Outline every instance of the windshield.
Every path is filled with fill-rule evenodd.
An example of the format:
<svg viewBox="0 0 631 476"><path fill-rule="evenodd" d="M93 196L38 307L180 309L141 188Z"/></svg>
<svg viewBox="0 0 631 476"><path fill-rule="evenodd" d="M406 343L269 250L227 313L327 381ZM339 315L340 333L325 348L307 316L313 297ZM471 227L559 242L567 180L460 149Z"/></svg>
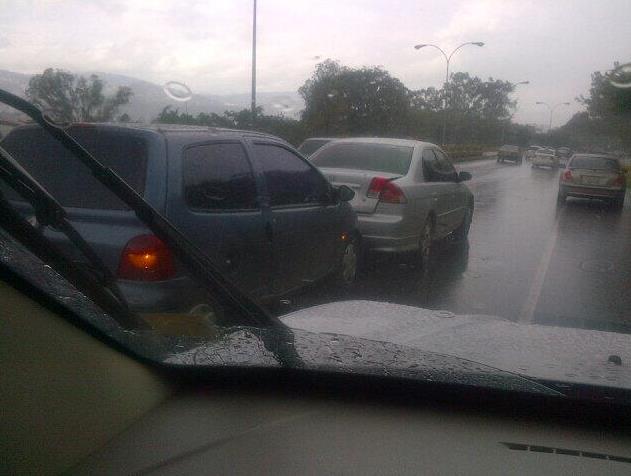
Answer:
<svg viewBox="0 0 631 476"><path fill-rule="evenodd" d="M618 161L614 159L603 157L583 156L577 155L572 158L570 165L571 168L584 169L602 170L615 172L619 171L620 167Z"/></svg>
<svg viewBox="0 0 631 476"><path fill-rule="evenodd" d="M299 150L303 155L308 156L312 154L321 147L332 140L328 139L308 139L300 145Z"/></svg>
<svg viewBox="0 0 631 476"><path fill-rule="evenodd" d="M326 148L311 157L311 162L321 168L338 168L358 170L365 170L403 175L407 174L411 162L413 151L412 147L383 144L353 143L337 143Z"/></svg>
<svg viewBox="0 0 631 476"><path fill-rule="evenodd" d="M433 2L370 0L359 2L259 0L204 2L189 0L87 2L6 0L0 18L0 263L5 281L25 279L140 356L181 365L242 365L254 346L261 366L300 366L315 355L326 358L330 370L349 373L366 368L387 375L401 345L406 356L436 354L475 363L522 378L631 389L631 302L629 266L631 260L631 59L629 48L630 2L490 2L485 0ZM323 341L335 335L381 343L385 350L377 356L348 354L337 364ZM221 347L235 331L244 353ZM183 353L208 346L203 359ZM247 339L266 335L263 347Z"/></svg>

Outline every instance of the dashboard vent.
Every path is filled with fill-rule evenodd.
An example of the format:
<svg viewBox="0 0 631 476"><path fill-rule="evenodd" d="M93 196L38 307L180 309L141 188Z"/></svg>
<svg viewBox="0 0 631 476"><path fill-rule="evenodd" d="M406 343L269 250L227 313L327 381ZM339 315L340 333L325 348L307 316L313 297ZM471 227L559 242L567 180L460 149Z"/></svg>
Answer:
<svg viewBox="0 0 631 476"><path fill-rule="evenodd" d="M631 463L631 458L599 453L551 447L518 443L504 442L499 443L511 450L520 451L524 451L555 454L589 458L606 460L627 463Z"/></svg>

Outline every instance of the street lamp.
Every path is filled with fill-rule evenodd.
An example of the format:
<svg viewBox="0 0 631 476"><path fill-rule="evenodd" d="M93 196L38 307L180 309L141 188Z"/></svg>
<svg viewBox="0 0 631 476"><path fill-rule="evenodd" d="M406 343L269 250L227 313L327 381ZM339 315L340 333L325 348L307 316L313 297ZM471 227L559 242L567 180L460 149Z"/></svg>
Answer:
<svg viewBox="0 0 631 476"><path fill-rule="evenodd" d="M539 101L535 103L538 105L545 105L549 110L549 125L548 132L550 132L552 124L553 113L556 108L563 105L568 106L571 104L567 102L558 103L552 106L545 102L544 102Z"/></svg>
<svg viewBox="0 0 631 476"><path fill-rule="evenodd" d="M511 82L511 86L514 88L519 85L527 85L531 83L528 81L520 81L522 82L512 83ZM505 122L502 123L501 136L501 142L504 143L505 131ZM510 115L509 119L509 123L512 122L512 118L514 115L514 113Z"/></svg>
<svg viewBox="0 0 631 476"><path fill-rule="evenodd" d="M480 47L484 46L484 42L466 42L456 47L448 56L443 49L436 45L432 44L418 44L413 47L417 50L426 47L432 47L440 51L446 61L445 92L443 114L442 141L442 143L444 146L446 138L447 116L447 100L446 95L447 87L449 80L449 68L451 59L454 54L461 48L467 45L472 45Z"/></svg>
<svg viewBox="0 0 631 476"><path fill-rule="evenodd" d="M257 15L257 0L253 0L253 22L252 45L252 63L251 82L252 80L251 89L251 106L252 124L253 126L256 119L256 37Z"/></svg>

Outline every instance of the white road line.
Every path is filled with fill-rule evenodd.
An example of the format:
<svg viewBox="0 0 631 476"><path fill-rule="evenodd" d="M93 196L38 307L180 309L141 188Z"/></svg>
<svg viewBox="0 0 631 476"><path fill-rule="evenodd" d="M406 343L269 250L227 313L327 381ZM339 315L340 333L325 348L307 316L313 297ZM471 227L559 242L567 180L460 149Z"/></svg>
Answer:
<svg viewBox="0 0 631 476"><path fill-rule="evenodd" d="M559 219L557 214L552 231L547 241L535 275L527 298L523 306L519 315L518 322L523 323L533 323L534 312L538 303L544 283L546 275L557 240L559 227L558 225Z"/></svg>

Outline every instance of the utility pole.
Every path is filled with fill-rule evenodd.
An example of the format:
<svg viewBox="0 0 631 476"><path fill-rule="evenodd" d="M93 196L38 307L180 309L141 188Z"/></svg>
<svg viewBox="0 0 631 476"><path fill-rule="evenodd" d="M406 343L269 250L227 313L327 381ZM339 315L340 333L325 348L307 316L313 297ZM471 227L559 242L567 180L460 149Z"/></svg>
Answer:
<svg viewBox="0 0 631 476"><path fill-rule="evenodd" d="M252 80L251 89L251 104L252 124L254 125L256 118L256 37L257 15L257 0L253 0L253 22L252 45L252 63L251 82Z"/></svg>

